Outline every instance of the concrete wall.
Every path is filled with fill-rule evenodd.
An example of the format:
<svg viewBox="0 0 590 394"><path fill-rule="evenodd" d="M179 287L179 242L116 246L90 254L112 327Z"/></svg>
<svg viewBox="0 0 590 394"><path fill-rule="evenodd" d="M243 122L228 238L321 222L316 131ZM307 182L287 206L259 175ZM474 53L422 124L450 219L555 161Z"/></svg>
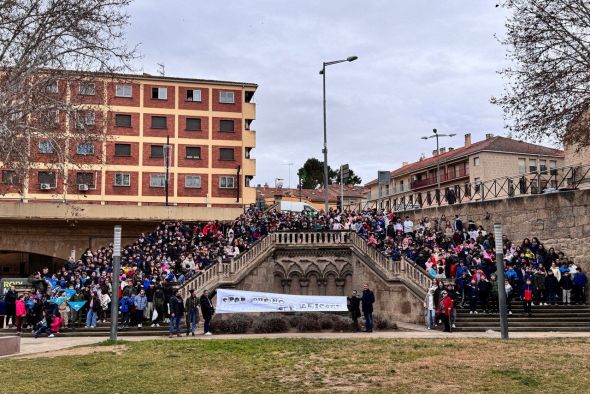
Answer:
<svg viewBox="0 0 590 394"><path fill-rule="evenodd" d="M579 264L586 269L590 269L590 190L573 191L479 202L423 209L408 213L414 217L414 221L426 216L431 218L438 217L444 214L447 218L454 218L454 214L460 214L465 223L470 219L483 226L488 231L493 230L493 223L503 223L503 232L512 240L518 242L536 235L547 248L553 247L571 257Z"/></svg>

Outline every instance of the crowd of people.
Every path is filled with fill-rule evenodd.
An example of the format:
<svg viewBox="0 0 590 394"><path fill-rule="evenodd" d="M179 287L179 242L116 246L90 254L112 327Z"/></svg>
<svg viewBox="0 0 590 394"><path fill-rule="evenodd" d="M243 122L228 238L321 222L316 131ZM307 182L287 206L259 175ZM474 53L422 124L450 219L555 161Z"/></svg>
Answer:
<svg viewBox="0 0 590 394"><path fill-rule="evenodd" d="M151 233L140 235L137 240L122 249L119 296L122 328L141 327L146 322L156 327L165 322L170 324L170 331L177 332L179 309L190 316L189 327L197 318L194 306L198 304L204 317L202 297L188 305L176 295L177 288L212 265L238 256L271 231L318 231L333 230L354 231L387 257L398 261L403 255L423 268L435 281L425 300L427 327L432 328L437 321L448 322L444 327L449 329L454 325L452 309L466 307L473 313L494 311L497 306L496 270L493 234L471 221L465 223L458 215L452 220L443 217L434 219L422 218L416 224L407 216L403 218L391 213L374 210L360 211L331 211L327 214L310 215L303 213L267 211L252 208L230 223L215 221L190 225L182 222L163 222ZM112 277L113 246L86 250L78 260L70 259L58 272L50 273L47 268L32 277L33 292L18 295L12 288L6 295L9 317L19 333L23 327L34 330L37 335L51 335L66 327L73 328L83 324L90 329L110 318L110 306L113 294ZM503 237L506 278L505 288L511 300L517 297L523 300L531 313L531 304L564 304L585 303L584 289L587 281L586 274L562 253L546 247L536 238L526 239L519 244Z"/></svg>

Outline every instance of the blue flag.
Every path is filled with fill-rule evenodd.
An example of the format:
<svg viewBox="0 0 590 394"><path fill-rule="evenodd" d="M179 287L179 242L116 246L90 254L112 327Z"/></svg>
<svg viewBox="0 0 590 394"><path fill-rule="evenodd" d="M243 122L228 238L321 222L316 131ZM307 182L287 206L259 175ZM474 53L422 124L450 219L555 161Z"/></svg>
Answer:
<svg viewBox="0 0 590 394"><path fill-rule="evenodd" d="M76 290L74 289L66 289L65 292L67 297L69 298L75 294L76 292Z"/></svg>
<svg viewBox="0 0 590 394"><path fill-rule="evenodd" d="M67 300L67 297L60 297L56 298L53 298L49 299L49 302L52 303L59 305L60 305L65 301Z"/></svg>
<svg viewBox="0 0 590 394"><path fill-rule="evenodd" d="M77 302L68 301L68 303L76 312L80 310L86 303L86 301L75 301Z"/></svg>

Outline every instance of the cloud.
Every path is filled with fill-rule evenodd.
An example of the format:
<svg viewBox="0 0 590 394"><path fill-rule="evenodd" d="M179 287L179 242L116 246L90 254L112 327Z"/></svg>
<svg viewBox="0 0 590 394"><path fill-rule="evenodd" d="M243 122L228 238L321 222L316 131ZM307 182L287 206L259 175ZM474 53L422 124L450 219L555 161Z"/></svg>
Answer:
<svg viewBox="0 0 590 394"><path fill-rule="evenodd" d="M430 153L434 146L418 138L435 128L459 134L446 146L462 144L461 133L471 132L475 140L482 139L487 131L504 135L501 111L489 103L489 97L502 91L502 82L495 72L504 64L504 50L492 35L503 33L504 13L492 3L467 0L448 0L441 2L426 0L401 1L369 0L308 0L208 1L168 0L164 6L161 0L137 0L131 8L130 42L140 42L144 57L139 65L146 72L156 72L156 63L165 63L167 75L200 78L256 82L260 87L255 96L258 112L253 127L257 133L257 147L252 153L257 160L257 175L253 183L272 183L275 178L288 178L288 167L281 164L293 161L292 176L308 157L321 158L323 129L322 116L322 80L319 74L322 62L358 55L358 61L330 66L327 72L328 133L329 163L334 167L347 162L365 182L375 177L378 170L396 168L403 161L416 161L421 153Z"/></svg>

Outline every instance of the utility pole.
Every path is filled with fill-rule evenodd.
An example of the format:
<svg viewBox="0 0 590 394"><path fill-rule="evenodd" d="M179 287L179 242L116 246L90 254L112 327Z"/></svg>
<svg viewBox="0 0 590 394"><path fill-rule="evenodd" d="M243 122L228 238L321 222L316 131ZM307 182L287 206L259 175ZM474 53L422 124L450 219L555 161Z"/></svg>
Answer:
<svg viewBox="0 0 590 394"><path fill-rule="evenodd" d="M502 228L502 224L496 223L494 226L494 234L496 253L496 268L499 302L499 309L501 333L501 339L509 339L507 309L507 296L505 286L505 279L503 257Z"/></svg>
<svg viewBox="0 0 590 394"><path fill-rule="evenodd" d="M119 288L120 259L121 259L121 238L122 228L119 224L114 227L113 255L112 278L112 289L111 312L111 326L110 339L113 341L117 340L118 308L119 310L119 296L118 292Z"/></svg>
<svg viewBox="0 0 590 394"><path fill-rule="evenodd" d="M280 165L288 166L289 170L288 179L288 188L291 189L291 183L290 185L291 177L291 167L295 164L290 162L291 163L284 163Z"/></svg>

